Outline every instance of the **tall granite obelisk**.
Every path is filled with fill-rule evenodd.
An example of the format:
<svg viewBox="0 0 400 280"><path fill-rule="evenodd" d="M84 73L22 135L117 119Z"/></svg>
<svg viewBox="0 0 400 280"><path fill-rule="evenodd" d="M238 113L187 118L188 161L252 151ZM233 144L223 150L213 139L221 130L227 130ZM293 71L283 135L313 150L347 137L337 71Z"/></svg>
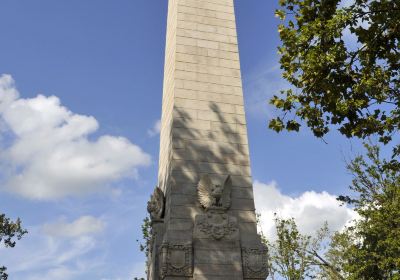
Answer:
<svg viewBox="0 0 400 280"><path fill-rule="evenodd" d="M152 230L153 238L149 247L148 272L148 279L198 279L238 279L264 279L268 276L267 253L257 232L248 146L236 28L233 0L169 0L166 46L159 168L159 184L149 202L148 207L152 220Z"/></svg>

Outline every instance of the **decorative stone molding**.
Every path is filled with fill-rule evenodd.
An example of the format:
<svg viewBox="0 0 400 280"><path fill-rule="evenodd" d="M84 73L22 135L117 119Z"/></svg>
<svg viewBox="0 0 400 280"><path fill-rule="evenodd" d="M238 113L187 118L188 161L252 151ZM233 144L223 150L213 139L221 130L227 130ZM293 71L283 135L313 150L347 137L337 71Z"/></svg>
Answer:
<svg viewBox="0 0 400 280"><path fill-rule="evenodd" d="M226 211L230 208L231 202L231 197L232 181L230 176L227 177L222 185L216 184L213 183L208 175L203 175L200 180L198 184L198 198L200 203L206 211L211 210L221 210Z"/></svg>
<svg viewBox="0 0 400 280"><path fill-rule="evenodd" d="M242 248L242 255L243 267L244 279L261 279L265 280L269 275L268 264L268 251L266 247L259 247L257 248Z"/></svg>
<svg viewBox="0 0 400 280"><path fill-rule="evenodd" d="M152 220L153 221L155 221L163 219L165 203L165 200L163 191L158 187L156 187L147 205L147 209L149 213Z"/></svg>
<svg viewBox="0 0 400 280"><path fill-rule="evenodd" d="M160 248L160 255L159 259L160 265L160 278L163 279L168 276L191 277L193 274L193 248L191 243L180 244L172 243L163 243Z"/></svg>
<svg viewBox="0 0 400 280"><path fill-rule="evenodd" d="M229 239L238 239L239 235L239 230L236 218L228 215L224 213L211 213L211 212L204 215L200 215L196 216L195 225L195 233L199 238L203 237L208 238L212 238L216 240Z"/></svg>

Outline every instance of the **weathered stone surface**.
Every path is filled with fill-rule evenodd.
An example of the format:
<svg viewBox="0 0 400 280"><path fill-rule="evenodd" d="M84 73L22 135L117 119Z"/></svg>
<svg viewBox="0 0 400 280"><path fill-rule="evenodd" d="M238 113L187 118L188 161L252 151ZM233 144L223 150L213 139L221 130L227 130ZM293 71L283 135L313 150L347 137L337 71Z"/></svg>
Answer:
<svg viewBox="0 0 400 280"><path fill-rule="evenodd" d="M208 239L228 241L235 240L239 240L240 236L239 229L236 217L230 216L224 213L210 213L205 214L201 215L197 215L195 219L194 236L195 239Z"/></svg>
<svg viewBox="0 0 400 280"><path fill-rule="evenodd" d="M165 209L160 216L159 193L153 196L150 209L154 221L161 224L153 224L153 232L157 232L149 259L149 280L181 280L185 279L210 280L221 280L266 279L266 255L257 232L244 105L234 7L233 0L169 0L166 41L162 115L160 141L159 174L158 179L160 188L165 196Z"/></svg>
<svg viewBox="0 0 400 280"><path fill-rule="evenodd" d="M165 201L163 192L160 188L156 187L153 194L150 199L147 206L147 209L149 213L152 220L160 220L163 218L164 214Z"/></svg>
<svg viewBox="0 0 400 280"><path fill-rule="evenodd" d="M193 249L191 243L170 243L166 242L161 245L159 249L160 253L159 262L160 266L159 271L161 279L165 279L168 276L185 276L190 277L193 273Z"/></svg>
<svg viewBox="0 0 400 280"><path fill-rule="evenodd" d="M268 253L266 247L256 247L250 248L245 246L242 250L243 265L244 273L244 279L265 279L268 275Z"/></svg>
<svg viewBox="0 0 400 280"><path fill-rule="evenodd" d="M213 251L207 250L197 249L194 253L194 257L196 264L232 264L240 265L242 260L241 259L241 253L234 250L228 250L230 249L224 250Z"/></svg>

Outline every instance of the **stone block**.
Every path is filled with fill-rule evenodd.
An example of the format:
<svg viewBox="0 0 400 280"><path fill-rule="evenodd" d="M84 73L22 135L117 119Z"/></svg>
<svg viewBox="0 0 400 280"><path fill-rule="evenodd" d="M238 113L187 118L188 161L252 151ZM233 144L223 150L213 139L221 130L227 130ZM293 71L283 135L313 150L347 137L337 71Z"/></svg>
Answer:
<svg viewBox="0 0 400 280"><path fill-rule="evenodd" d="M235 108L235 113L241 115L245 115L244 106L242 105L236 105Z"/></svg>
<svg viewBox="0 0 400 280"><path fill-rule="evenodd" d="M232 204L231 209L234 210L248 210L253 211L255 210L254 201L253 199L235 198L232 199Z"/></svg>
<svg viewBox="0 0 400 280"><path fill-rule="evenodd" d="M170 230L185 231L192 232L193 230L193 222L191 219L187 219L171 218L169 221L169 228Z"/></svg>
<svg viewBox="0 0 400 280"><path fill-rule="evenodd" d="M197 201L197 194L193 195L181 194L176 194L171 193L170 195L171 199L171 203L170 207L179 206L187 206L196 205Z"/></svg>
<svg viewBox="0 0 400 280"><path fill-rule="evenodd" d="M219 49L221 50L233 52L238 52L238 48L237 43L219 43Z"/></svg>
<svg viewBox="0 0 400 280"><path fill-rule="evenodd" d="M254 199L253 192L252 188L250 187L245 188L241 187L234 187L232 190L232 197L235 198L252 199Z"/></svg>
<svg viewBox="0 0 400 280"><path fill-rule="evenodd" d="M233 249L223 250L205 250L199 249L194 251L194 257L195 265L200 264L225 264L241 265L241 253L237 250Z"/></svg>
<svg viewBox="0 0 400 280"><path fill-rule="evenodd" d="M179 108L175 107L173 111L173 118L182 118L192 120L197 119L197 114L198 110L186 108Z"/></svg>
<svg viewBox="0 0 400 280"><path fill-rule="evenodd" d="M176 89L175 92L175 97L180 98L184 98L189 99L198 100L198 96L197 91L181 89Z"/></svg>
<svg viewBox="0 0 400 280"><path fill-rule="evenodd" d="M215 264L197 264L195 267L194 273L195 277L200 276L198 275L205 276L213 276L211 275L220 276L225 276L227 280L228 279L232 279L229 277L237 277L243 273L242 271L242 267L238 264L231 265Z"/></svg>
<svg viewBox="0 0 400 280"><path fill-rule="evenodd" d="M208 250L219 251L236 250L241 247L240 246L240 241L238 240L225 240L224 242L212 240L208 238L206 239L195 239L197 238L193 239L193 244L197 251L198 250Z"/></svg>
<svg viewBox="0 0 400 280"><path fill-rule="evenodd" d="M257 222L256 220L256 216L254 210L232 210L234 209L230 210L230 214L235 216L236 217L237 217L239 224L244 223L253 223L253 224Z"/></svg>
<svg viewBox="0 0 400 280"><path fill-rule="evenodd" d="M250 223L243 223L239 224L239 228L241 233L241 241L243 244L247 244L252 242L258 237L257 228L257 224L255 223Z"/></svg>
<svg viewBox="0 0 400 280"><path fill-rule="evenodd" d="M170 212L171 218L190 219L194 220L195 216L202 212L200 212L200 208L195 205L185 205L187 206L174 205L174 207L171 207L171 214Z"/></svg>
<svg viewBox="0 0 400 280"><path fill-rule="evenodd" d="M193 278L195 280L225 280L228 278L225 276L207 275L199 275L195 274ZM243 276L241 275L230 275L229 278L229 280L243 280ZM177 278L176 280L178 280ZM180 278L179 280L181 280Z"/></svg>
<svg viewBox="0 0 400 280"><path fill-rule="evenodd" d="M246 124L246 120L244 115L239 115L226 113L222 115L218 112L212 112L204 110L197 110L197 117L198 119L216 121L220 122L233 123Z"/></svg>
<svg viewBox="0 0 400 280"><path fill-rule="evenodd" d="M196 119L182 118L175 118L173 123L173 127L180 128L194 128L202 130L211 130L211 121L200 120Z"/></svg>

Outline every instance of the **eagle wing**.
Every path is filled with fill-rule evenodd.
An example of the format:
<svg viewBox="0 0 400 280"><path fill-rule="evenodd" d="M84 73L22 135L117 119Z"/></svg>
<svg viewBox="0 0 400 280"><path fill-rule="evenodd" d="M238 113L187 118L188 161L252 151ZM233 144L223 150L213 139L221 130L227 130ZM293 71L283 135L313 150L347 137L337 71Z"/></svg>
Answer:
<svg viewBox="0 0 400 280"><path fill-rule="evenodd" d="M198 184L198 198L200 203L203 207L207 209L211 207L214 203L214 199L212 195L212 190L213 184L209 176L207 175L203 175L200 180Z"/></svg>
<svg viewBox="0 0 400 280"><path fill-rule="evenodd" d="M221 203L223 208L225 209L229 209L231 204L231 196L232 184L232 180L230 175L228 175L224 183L223 193L221 199Z"/></svg>

